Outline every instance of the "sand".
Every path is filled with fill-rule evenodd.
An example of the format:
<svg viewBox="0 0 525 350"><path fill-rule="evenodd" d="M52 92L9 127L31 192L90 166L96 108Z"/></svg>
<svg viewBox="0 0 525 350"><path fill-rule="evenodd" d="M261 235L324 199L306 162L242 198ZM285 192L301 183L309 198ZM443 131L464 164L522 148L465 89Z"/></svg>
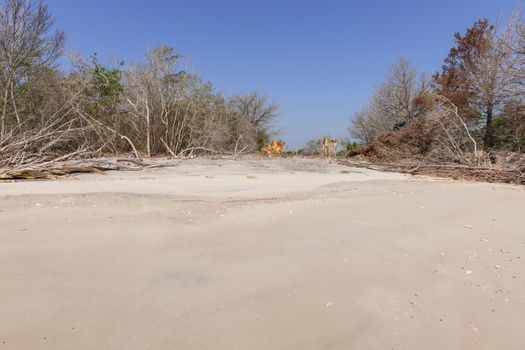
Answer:
<svg viewBox="0 0 525 350"><path fill-rule="evenodd" d="M493 349L525 349L524 317L525 313L525 190L517 186L456 182L351 168L320 160L290 159L268 160L197 160L181 162L174 167L132 172L81 175L60 180L0 183L0 349Z"/></svg>

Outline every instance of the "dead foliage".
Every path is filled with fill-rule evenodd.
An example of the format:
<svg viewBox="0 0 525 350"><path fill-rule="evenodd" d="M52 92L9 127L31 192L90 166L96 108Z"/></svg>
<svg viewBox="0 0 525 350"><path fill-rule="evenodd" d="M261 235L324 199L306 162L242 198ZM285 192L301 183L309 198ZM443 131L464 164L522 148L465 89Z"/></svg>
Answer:
<svg viewBox="0 0 525 350"><path fill-rule="evenodd" d="M383 133L376 139L375 139L368 144L359 146L348 154L351 157L360 155L373 160L385 160L394 161L409 158L416 156L421 156L428 152L428 140L425 136L425 132L420 125L412 125L401 129Z"/></svg>
<svg viewBox="0 0 525 350"><path fill-rule="evenodd" d="M510 159L502 157L498 157L497 163L486 166L471 166L451 163L437 164L433 164L423 160L415 161L414 160L402 162L393 163L350 160L339 160L339 163L347 166L367 168L372 170L398 172L414 175L421 175L430 176L460 180L477 181L493 183L503 183L525 185L525 156L516 156L521 159Z"/></svg>

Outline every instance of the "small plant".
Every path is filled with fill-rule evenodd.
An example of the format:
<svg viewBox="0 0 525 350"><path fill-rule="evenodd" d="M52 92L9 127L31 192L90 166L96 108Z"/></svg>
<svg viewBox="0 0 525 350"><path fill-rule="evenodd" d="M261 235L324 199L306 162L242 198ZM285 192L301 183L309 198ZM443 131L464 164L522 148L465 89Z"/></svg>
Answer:
<svg viewBox="0 0 525 350"><path fill-rule="evenodd" d="M346 146L346 152L349 153L350 153L356 150L359 146L356 142L352 142L354 143L348 143Z"/></svg>
<svg viewBox="0 0 525 350"><path fill-rule="evenodd" d="M288 151L284 152L282 156L286 158L289 158L297 156L299 154L295 151Z"/></svg>

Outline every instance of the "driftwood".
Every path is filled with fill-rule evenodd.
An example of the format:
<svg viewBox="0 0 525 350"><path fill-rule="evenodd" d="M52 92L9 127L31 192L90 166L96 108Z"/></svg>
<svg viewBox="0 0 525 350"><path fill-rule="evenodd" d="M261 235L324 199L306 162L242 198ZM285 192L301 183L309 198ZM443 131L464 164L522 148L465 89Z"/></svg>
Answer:
<svg viewBox="0 0 525 350"><path fill-rule="evenodd" d="M21 167L17 167L5 169L0 169L0 180L27 179L52 179L74 173L85 173L107 171L112 170L135 171L155 167L164 166L161 164L149 164L139 159L133 158L98 158L94 159L77 160L65 161L55 161L32 165L26 165Z"/></svg>
<svg viewBox="0 0 525 350"><path fill-rule="evenodd" d="M386 163L376 163L360 162L345 160L339 160L338 163L343 165L370 169L380 171L388 171L404 173L415 175L426 175L456 179L490 182L507 183L525 185L525 165L510 166L506 167L500 166L489 167L485 166L481 166L477 167L458 164L426 164L422 163L418 164Z"/></svg>

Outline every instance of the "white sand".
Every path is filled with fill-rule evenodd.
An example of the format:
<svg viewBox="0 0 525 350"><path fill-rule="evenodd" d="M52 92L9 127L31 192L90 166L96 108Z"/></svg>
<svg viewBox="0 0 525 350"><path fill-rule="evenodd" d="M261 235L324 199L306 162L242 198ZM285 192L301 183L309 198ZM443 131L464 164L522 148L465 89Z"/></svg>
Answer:
<svg viewBox="0 0 525 350"><path fill-rule="evenodd" d="M344 167L316 159L223 161L197 160L183 162L175 167L128 173L116 172L105 175L84 175L57 181L0 183L0 349L491 349L519 349L524 347L523 316L525 312L525 194L524 187L435 181Z"/></svg>

